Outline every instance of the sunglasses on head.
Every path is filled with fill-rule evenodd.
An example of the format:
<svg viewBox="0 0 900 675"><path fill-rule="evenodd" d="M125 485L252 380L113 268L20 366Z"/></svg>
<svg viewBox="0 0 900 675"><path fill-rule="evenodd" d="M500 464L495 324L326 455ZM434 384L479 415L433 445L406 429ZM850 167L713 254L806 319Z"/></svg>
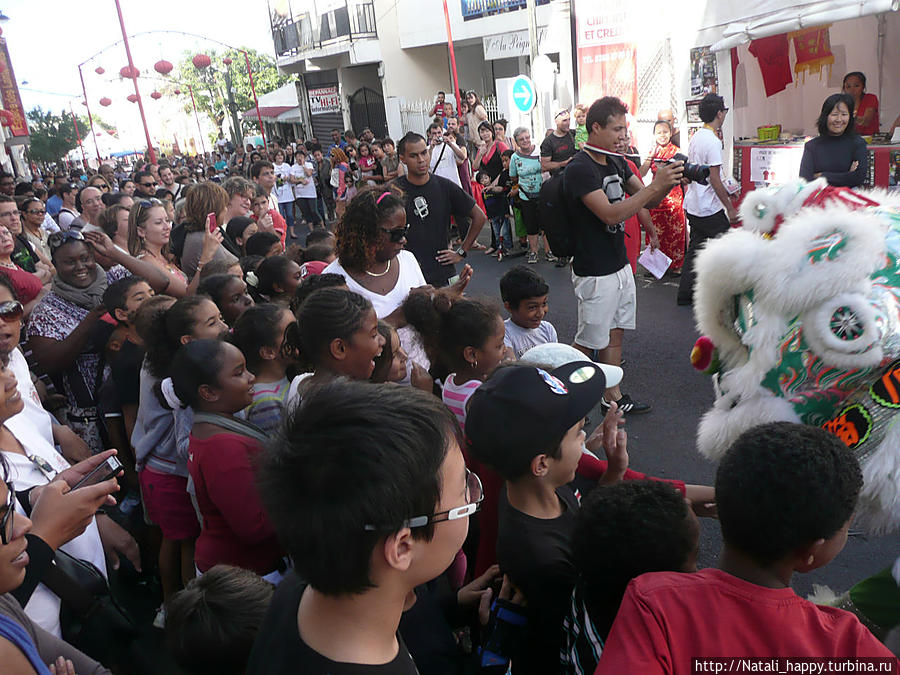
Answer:
<svg viewBox="0 0 900 675"><path fill-rule="evenodd" d="M410 228L409 223L405 227L392 229L382 228L380 229L387 234L391 243L399 243L408 235Z"/></svg>
<svg viewBox="0 0 900 675"><path fill-rule="evenodd" d="M24 306L18 301L13 300L0 303L0 319L9 322L13 322L21 320L24 314Z"/></svg>
<svg viewBox="0 0 900 675"><path fill-rule="evenodd" d="M84 241L84 237L80 231L71 230L53 233L49 236L47 242L50 249L52 251L71 241Z"/></svg>

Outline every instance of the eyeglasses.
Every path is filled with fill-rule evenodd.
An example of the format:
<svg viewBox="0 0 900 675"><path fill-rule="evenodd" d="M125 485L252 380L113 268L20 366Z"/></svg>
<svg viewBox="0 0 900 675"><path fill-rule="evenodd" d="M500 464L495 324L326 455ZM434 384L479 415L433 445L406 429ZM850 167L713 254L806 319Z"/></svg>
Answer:
<svg viewBox="0 0 900 675"><path fill-rule="evenodd" d="M4 546L8 545L11 541L14 524L14 513L15 493L11 483L4 481L7 488L7 494L4 506L5 510L0 521L0 540Z"/></svg>
<svg viewBox="0 0 900 675"><path fill-rule="evenodd" d="M48 238L48 246L52 252L70 241L84 241L84 237L80 231L71 230L53 233Z"/></svg>
<svg viewBox="0 0 900 675"><path fill-rule="evenodd" d="M20 302L13 300L0 303L0 319L9 322L13 322L21 320L24 314L24 307Z"/></svg>
<svg viewBox="0 0 900 675"><path fill-rule="evenodd" d="M479 511L484 497L482 483L477 475L466 468L466 496L467 504L446 511L410 518L399 526L411 528L423 527L429 524L460 519L467 517ZM396 529L392 526L378 526L367 524L363 527L367 531L387 531Z"/></svg>
<svg viewBox="0 0 900 675"><path fill-rule="evenodd" d="M405 227L392 229L380 228L382 232L388 234L391 243L399 243L407 236L410 230L410 226L408 223Z"/></svg>
<svg viewBox="0 0 900 675"><path fill-rule="evenodd" d="M145 183L142 182L138 184L144 187L155 187L159 184L157 182Z"/></svg>
<svg viewBox="0 0 900 675"><path fill-rule="evenodd" d="M40 214L42 215L46 213L46 209L30 209L26 211L26 213L31 214Z"/></svg>

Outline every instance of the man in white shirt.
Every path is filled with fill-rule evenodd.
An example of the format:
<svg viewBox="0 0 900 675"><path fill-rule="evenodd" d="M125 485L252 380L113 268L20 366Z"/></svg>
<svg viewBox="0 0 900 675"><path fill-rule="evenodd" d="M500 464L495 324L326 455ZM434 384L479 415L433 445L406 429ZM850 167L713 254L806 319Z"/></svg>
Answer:
<svg viewBox="0 0 900 675"><path fill-rule="evenodd" d="M303 218L311 230L321 225L322 221L317 208L317 194L315 182L316 167L308 157L304 145L298 145L295 157L295 162L291 170L291 177L295 198L295 202L300 208Z"/></svg>
<svg viewBox="0 0 900 675"><path fill-rule="evenodd" d="M721 172L723 163L722 154L722 142L718 135L728 111L723 98L715 94L707 94L699 103L699 114L705 125L696 131L691 140L688 151L688 161L693 164L708 165L710 169L707 185L692 182L687 185L684 200L684 206L690 229L690 241L683 268L677 298L677 305L692 305L695 276L693 265L696 253L708 239L716 237L728 231L731 223L738 220L738 214L722 181Z"/></svg>
<svg viewBox="0 0 900 675"><path fill-rule="evenodd" d="M460 146L458 136L449 131L445 131L442 126L436 123L432 123L429 128L430 147L431 153L429 164L430 172L450 180L459 187L462 187L457 166L466 160L467 152L465 148Z"/></svg>

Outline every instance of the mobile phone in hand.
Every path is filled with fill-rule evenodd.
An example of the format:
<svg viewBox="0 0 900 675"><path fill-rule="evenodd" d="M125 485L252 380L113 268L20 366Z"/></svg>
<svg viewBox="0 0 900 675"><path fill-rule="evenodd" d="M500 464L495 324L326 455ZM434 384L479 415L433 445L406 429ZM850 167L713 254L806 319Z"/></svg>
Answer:
<svg viewBox="0 0 900 675"><path fill-rule="evenodd" d="M115 456L111 456L82 478L72 489L76 489L93 485L108 480L116 475L121 471L123 467L120 461Z"/></svg>
<svg viewBox="0 0 900 675"><path fill-rule="evenodd" d="M207 215L207 217L209 224L209 229L210 233L213 233L218 229L216 213L212 212Z"/></svg>

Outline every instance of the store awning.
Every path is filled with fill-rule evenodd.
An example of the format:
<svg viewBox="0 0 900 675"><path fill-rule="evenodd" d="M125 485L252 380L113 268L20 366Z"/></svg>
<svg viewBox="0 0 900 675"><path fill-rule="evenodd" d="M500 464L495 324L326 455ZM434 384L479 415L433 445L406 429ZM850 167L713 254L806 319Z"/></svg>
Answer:
<svg viewBox="0 0 900 675"><path fill-rule="evenodd" d="M761 0L750 4L743 0L717 0L707 4L707 14L704 18L703 29L721 29L722 37L710 47L714 51L726 50L755 39L835 22L898 10L900 0L801 0L786 9L783 0Z"/></svg>
<svg viewBox="0 0 900 675"><path fill-rule="evenodd" d="M257 108L252 108L242 113L242 117L246 119L256 119L261 116L263 120L273 122L277 121L280 115L289 111L294 110L297 106L259 106L259 116L257 113Z"/></svg>

